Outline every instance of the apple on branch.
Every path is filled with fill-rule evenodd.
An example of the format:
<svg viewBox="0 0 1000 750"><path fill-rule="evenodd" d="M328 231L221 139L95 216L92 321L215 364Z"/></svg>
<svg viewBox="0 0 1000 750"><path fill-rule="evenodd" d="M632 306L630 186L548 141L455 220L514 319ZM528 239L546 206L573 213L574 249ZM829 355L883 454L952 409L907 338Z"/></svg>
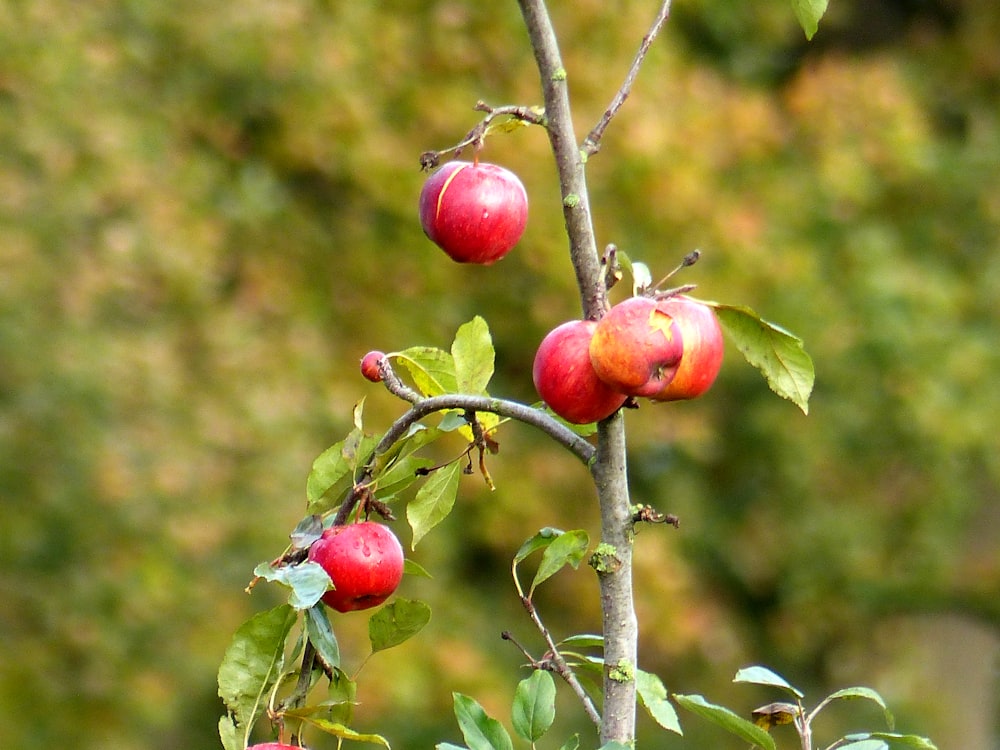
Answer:
<svg viewBox="0 0 1000 750"><path fill-rule="evenodd" d="M590 359L589 348L597 323L589 320L578 320L564 323L549 332L538 347L533 365L533 381L540 396L553 412L569 422L576 424L587 424L609 417L624 403L626 396L610 387L597 377Z"/></svg>
<svg viewBox="0 0 1000 750"><path fill-rule="evenodd" d="M337 612L346 612L371 608L383 603L397 588L403 576L404 554L398 539L386 525L366 521L347 525L339 525L326 529L318 540L309 548L308 559L319 564L331 578L334 588L323 595L322 601Z"/></svg>
<svg viewBox="0 0 1000 750"><path fill-rule="evenodd" d="M381 382L383 378L380 368L380 363L386 356L383 351L373 350L364 355L360 363L360 370L363 376L368 380L372 382Z"/></svg>
<svg viewBox="0 0 1000 750"><path fill-rule="evenodd" d="M597 376L610 387L629 396L650 397L664 391L676 374L684 351L682 332L671 314L650 297L632 297L613 306L597 324L589 348L589 357Z"/></svg>
<svg viewBox="0 0 1000 750"><path fill-rule="evenodd" d="M424 233L455 261L463 263L491 264L505 256L520 239L526 227L528 206L527 194L519 178L507 169L494 164L454 161L447 163L425 181L419 200L419 214Z"/></svg>
<svg viewBox="0 0 1000 750"><path fill-rule="evenodd" d="M714 311L710 306L684 295L675 295L660 301L657 306L672 317L679 328L683 339L683 354L673 379L660 391L649 398L660 401L686 400L699 397L711 387L720 371L724 352L724 340L722 328Z"/></svg>

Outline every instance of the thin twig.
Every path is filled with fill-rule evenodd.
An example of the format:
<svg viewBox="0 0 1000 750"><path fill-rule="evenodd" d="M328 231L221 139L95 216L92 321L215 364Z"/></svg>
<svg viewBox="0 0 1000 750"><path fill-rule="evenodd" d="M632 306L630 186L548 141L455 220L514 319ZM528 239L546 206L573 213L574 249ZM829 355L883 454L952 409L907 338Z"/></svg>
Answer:
<svg viewBox="0 0 1000 750"><path fill-rule="evenodd" d="M600 142L606 129L629 95L640 68L653 42L669 16L671 4L671 0L664 0L651 27L643 39L624 81L601 118L583 142L581 149L588 157L599 151L601 146Z"/></svg>
<svg viewBox="0 0 1000 750"><path fill-rule="evenodd" d="M393 422L373 450L354 486L341 505L333 521L335 525L344 523L363 495L364 489L372 478L376 459L388 451L420 420L436 412L454 410L469 414L488 412L535 427L574 454L589 467L596 454L596 449L591 443L542 410L514 401L486 396L462 394L448 394L431 397L424 397L408 386L395 374L388 357L383 357L378 364L383 384L394 395L412 404L410 409ZM482 448L488 444L484 435Z"/></svg>
<svg viewBox="0 0 1000 750"><path fill-rule="evenodd" d="M427 171L438 166L443 155L453 152L457 159L465 147L472 146L477 152L482 148L490 126L498 117L506 116L529 125L535 125L546 126L547 122L544 111L531 107L516 105L507 105L496 107L491 106L479 100L473 109L477 111L486 112L486 116L473 128L467 133L461 141L453 146L437 151L426 151L421 154L420 161L422 171Z"/></svg>
<svg viewBox="0 0 1000 750"><path fill-rule="evenodd" d="M599 730L602 723L601 715L592 700L578 680L575 673L560 652L549 631L541 620L536 608L530 598L522 595L521 601L531 620L545 641L548 648L549 660L551 664L550 670L560 676L580 699L587 715Z"/></svg>

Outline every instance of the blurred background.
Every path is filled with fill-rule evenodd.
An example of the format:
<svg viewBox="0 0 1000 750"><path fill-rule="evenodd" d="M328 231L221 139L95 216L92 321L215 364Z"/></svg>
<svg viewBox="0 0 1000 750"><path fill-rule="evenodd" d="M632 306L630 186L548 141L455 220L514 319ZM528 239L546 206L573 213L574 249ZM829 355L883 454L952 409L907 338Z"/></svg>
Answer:
<svg viewBox="0 0 1000 750"><path fill-rule="evenodd" d="M540 104L537 73L515 3L132 0L0 2L0 662L0 746L127 750L218 748L216 669L237 625L283 598L272 586L243 593L255 564L278 555L305 509L305 481L313 458L348 432L353 404L365 397L368 429L385 429L403 405L357 374L366 350L449 345L457 326L479 313L490 323L498 354L492 393L530 402L533 351L547 330L580 314L546 136L537 127L490 139L483 156L520 174L533 204L521 245L493 268L456 266L423 237L416 215L420 152L455 144L477 120L474 102ZM642 666L661 675L671 692L701 693L744 714L778 695L730 681L739 667L765 663L805 690L813 703L832 689L861 684L877 689L895 712L899 730L930 735L942 749L997 750L1000 628L1000 45L1000 6L990 0L834 0L816 38L807 44L787 2L680 1L588 172L597 235L663 274L695 247L704 258L683 276L705 298L748 305L803 337L818 371L809 417L778 398L732 348L718 383L705 399L628 413L634 498L680 516L681 527L644 529L635 543ZM512 593L508 563L520 543L543 525L598 530L587 474L573 458L525 427L508 426L490 468L498 490L466 477L455 513L409 555L435 576L405 581L401 594L429 601L435 618L416 639L372 659L361 675L357 728L383 733L398 749L461 741L451 714L451 690L469 693L506 721L522 658L498 633L506 628L538 655L544 650ZM553 1L581 140L609 102L656 10L654 1ZM550 580L538 593L543 615L557 638L601 627L594 574L586 565ZM743 747L743 743L684 713L685 739L640 726L643 748ZM816 723L820 748L841 732L882 727L877 710L855 703ZM337 618L346 665L359 665L367 650L364 614ZM558 730L594 737L567 696ZM788 727L777 728L780 747L797 746ZM312 733L315 748L335 745Z"/></svg>

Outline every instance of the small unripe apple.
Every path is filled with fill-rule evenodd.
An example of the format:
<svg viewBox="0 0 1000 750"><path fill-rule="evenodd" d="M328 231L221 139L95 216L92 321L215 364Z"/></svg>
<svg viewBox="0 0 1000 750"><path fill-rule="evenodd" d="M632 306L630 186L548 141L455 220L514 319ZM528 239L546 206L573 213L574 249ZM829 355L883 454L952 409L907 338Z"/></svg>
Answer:
<svg viewBox="0 0 1000 750"><path fill-rule="evenodd" d="M722 329L714 310L709 306L685 296L674 296L660 302L658 307L672 316L682 335L683 341L683 354L675 375L667 386L651 398L662 401L684 400L696 398L708 390L714 382L721 368L724 350L724 341Z"/></svg>
<svg viewBox="0 0 1000 750"><path fill-rule="evenodd" d="M321 565L330 577L335 588L322 596L322 601L337 612L344 612L371 608L384 602L398 587L403 575L404 555L399 541L387 526L373 522L364 522L328 528L309 550L308 559Z"/></svg>
<svg viewBox="0 0 1000 750"><path fill-rule="evenodd" d="M598 323L589 347L589 356L597 376L612 388L630 396L649 396L662 392L674 377L683 353L683 341L680 329L668 312L660 308L655 300L645 297L632 297L612 307Z"/></svg>
<svg viewBox="0 0 1000 750"><path fill-rule="evenodd" d="M526 226L528 206L526 192L518 177L505 168L493 164L453 161L447 163L427 179L420 194L419 213L422 226L427 236L457 262L490 264L502 258L520 239Z"/></svg>
<svg viewBox="0 0 1000 750"><path fill-rule="evenodd" d="M379 364L385 356L383 352L375 350L367 353L362 359L360 365L360 369L363 376L371 382L380 382L383 378L379 366Z"/></svg>
<svg viewBox="0 0 1000 750"><path fill-rule="evenodd" d="M570 423L586 424L611 416L624 402L627 396L614 390L598 378L591 363L589 352L590 343L597 323L589 320L579 320L564 323L549 332L542 341L536 353L533 365L533 381L540 396L552 411Z"/></svg>

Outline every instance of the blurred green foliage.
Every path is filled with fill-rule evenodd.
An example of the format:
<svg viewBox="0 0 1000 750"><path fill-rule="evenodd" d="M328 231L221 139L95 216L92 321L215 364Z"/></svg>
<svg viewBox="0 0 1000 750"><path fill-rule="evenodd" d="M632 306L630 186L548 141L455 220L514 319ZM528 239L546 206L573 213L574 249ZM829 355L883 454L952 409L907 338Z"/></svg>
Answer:
<svg viewBox="0 0 1000 750"><path fill-rule="evenodd" d="M538 80L515 3L309 1L10 0L0 5L0 555L3 574L0 747L217 748L215 670L237 624L279 600L277 591L242 592L254 565L279 553L303 512L311 460L350 429L351 405L364 396L370 427L385 426L403 407L356 373L365 350L448 344L458 325L479 313L490 323L498 353L493 392L531 402L530 360L546 330L579 313L546 138L537 128L491 139L483 156L519 172L533 201L521 247L492 269L454 266L422 236L416 216L420 152L454 143L475 123L474 102L538 104ZM988 0L836 1L809 45L786 3L680 2L588 172L598 235L663 273L696 246L705 256L685 277L703 297L747 305L803 336L818 370L810 417L775 397L733 351L713 392L699 403L645 407L629 415L635 499L681 516L680 530L645 529L636 540L642 663L678 692L700 692L748 711L768 699L728 685L737 667L765 662L812 691L863 683L880 690L906 729L967 750L995 747L1000 616L1000 388L1000 7ZM457 512L410 554L436 577L403 582L435 609L426 632L365 668L358 717L402 748L454 738L450 690L467 692L502 717L519 678L519 655L498 640L503 627L531 641L506 571L519 544L543 525L597 527L580 465L523 427L508 427L491 467L496 493L467 478ZM581 136L604 110L654 12L650 2L553 2ZM594 575L584 567L553 579L539 595L556 637L600 627ZM658 738L642 727L650 747L690 747L719 737L687 718L688 739ZM340 618L341 649L364 656L364 619Z"/></svg>

